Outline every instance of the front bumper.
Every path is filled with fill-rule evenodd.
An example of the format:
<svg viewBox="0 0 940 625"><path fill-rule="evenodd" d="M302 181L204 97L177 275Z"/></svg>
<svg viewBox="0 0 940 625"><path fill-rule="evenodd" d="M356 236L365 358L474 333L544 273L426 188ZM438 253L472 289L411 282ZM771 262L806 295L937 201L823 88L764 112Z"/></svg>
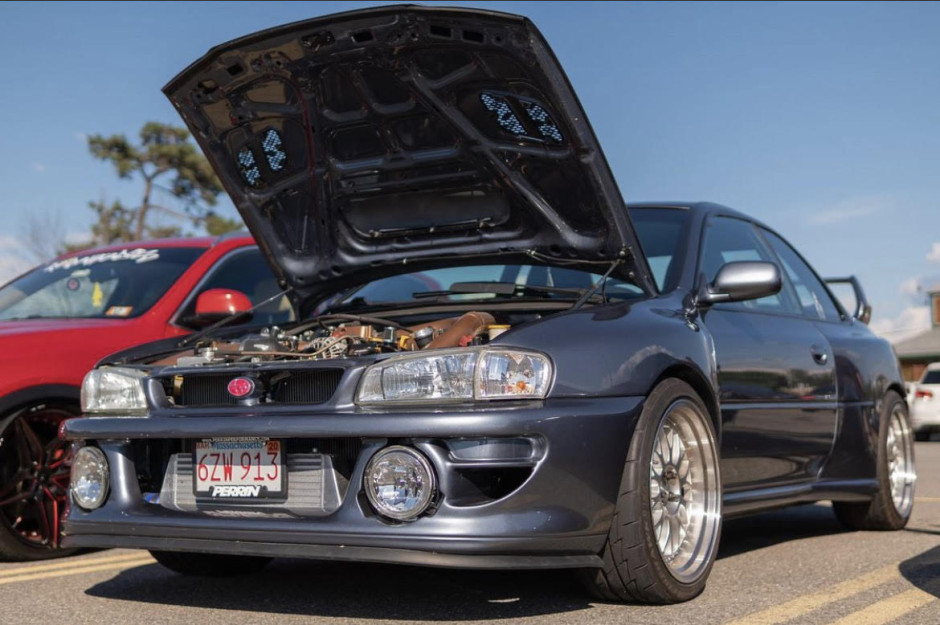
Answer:
<svg viewBox="0 0 940 625"><path fill-rule="evenodd" d="M110 463L111 492L104 506L90 513L72 505L62 534L64 547L117 547L400 563L467 568L552 568L601 566L599 554L611 521L630 438L643 397L545 400L515 407L507 406L385 412L357 410L299 415L263 412L225 417L94 418L68 421L62 433L79 444L96 444L104 450ZM282 439L360 438L362 446L348 476L349 483L335 509L322 516L264 513L236 518L213 516L210 510L187 512L148 502L141 491L135 455L141 441L191 440L229 436L258 436ZM388 444L411 444L426 452L438 474L441 498L433 512L410 523L392 524L374 514L361 491L363 473L371 455ZM542 442L539 458L529 463L524 480L513 491L478 502L453 497L467 471L500 471L507 463L490 461L458 462L446 454L433 451L449 438L531 437Z"/></svg>

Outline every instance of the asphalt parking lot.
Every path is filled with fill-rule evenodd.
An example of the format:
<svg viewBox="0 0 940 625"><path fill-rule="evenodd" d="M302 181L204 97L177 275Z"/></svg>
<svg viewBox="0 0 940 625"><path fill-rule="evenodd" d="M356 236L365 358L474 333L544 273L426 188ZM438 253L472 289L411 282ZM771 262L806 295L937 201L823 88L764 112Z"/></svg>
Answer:
<svg viewBox="0 0 940 625"><path fill-rule="evenodd" d="M278 560L259 575L230 579L183 578L160 567L145 552L110 550L39 563L0 563L0 623L23 625L56 623L225 624L417 622L619 623L663 625L697 623L745 625L808 624L859 625L936 625L940 620L940 479L940 439L916 445L918 484L913 518L906 531L889 533L843 531L826 505L807 506L726 522L718 560L704 594L690 603L666 607L626 606L590 602L568 572L474 572L379 565Z"/></svg>

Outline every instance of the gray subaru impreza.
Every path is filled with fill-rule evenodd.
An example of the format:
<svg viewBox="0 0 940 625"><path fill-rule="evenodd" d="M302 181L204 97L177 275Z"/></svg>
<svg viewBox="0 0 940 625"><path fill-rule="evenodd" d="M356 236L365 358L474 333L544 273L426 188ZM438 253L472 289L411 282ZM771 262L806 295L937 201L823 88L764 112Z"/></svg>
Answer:
<svg viewBox="0 0 940 625"><path fill-rule="evenodd" d="M577 97L545 40L527 18L486 11L392 6L343 13L266 30L213 48L164 88L209 158L302 321L248 333L225 325L253 314L232 291L232 315L197 335L140 346L105 359L83 381L83 418L67 421L61 434L74 442L71 501L62 543L69 547L140 547L180 574L247 573L280 556L475 568L570 568L602 600L669 603L700 594L715 561L723 518L791 504L831 499L837 518L851 528L900 529L911 515L915 478L912 439L899 367L891 347L868 330L864 295L854 279L859 308L847 313L807 262L775 230L732 209L708 203L625 204Z"/></svg>

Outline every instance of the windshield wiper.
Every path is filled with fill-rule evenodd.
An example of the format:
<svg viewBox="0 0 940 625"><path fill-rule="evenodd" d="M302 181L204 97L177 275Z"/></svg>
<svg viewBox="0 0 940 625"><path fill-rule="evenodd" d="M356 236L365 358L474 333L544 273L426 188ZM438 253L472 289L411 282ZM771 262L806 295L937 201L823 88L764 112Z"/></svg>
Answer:
<svg viewBox="0 0 940 625"><path fill-rule="evenodd" d="M288 288L254 305L247 310L236 312L214 323L200 331L185 337L176 345L179 347L183 347L208 336L217 329L227 325L244 316L249 315L259 308L293 291L293 287Z"/></svg>
<svg viewBox="0 0 940 625"><path fill-rule="evenodd" d="M545 286L526 285L508 282L459 282L453 284L450 289L434 291L418 292L412 294L413 299L438 298L453 295L480 294L491 294L504 297L523 297L529 295L541 296L548 295L567 295L571 299L582 299L589 290L586 301L592 298L597 288L588 289ZM597 295L595 299L604 304L607 300L605 296Z"/></svg>

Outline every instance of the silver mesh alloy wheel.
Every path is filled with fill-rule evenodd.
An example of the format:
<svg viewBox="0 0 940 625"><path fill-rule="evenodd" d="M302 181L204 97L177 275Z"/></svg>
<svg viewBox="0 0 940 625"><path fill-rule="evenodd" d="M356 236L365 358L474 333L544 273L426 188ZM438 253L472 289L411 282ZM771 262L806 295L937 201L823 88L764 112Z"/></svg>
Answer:
<svg viewBox="0 0 940 625"><path fill-rule="evenodd" d="M903 518L909 514L913 501L913 495L916 478L913 462L913 448L912 433L905 417L902 406L898 403L892 412L886 439L886 455L889 481L893 503L896 510Z"/></svg>
<svg viewBox="0 0 940 625"><path fill-rule="evenodd" d="M661 421L654 441L650 464L650 510L655 540L660 553L671 574L680 582L689 582L696 579L705 565L712 560L713 552L717 548L721 509L717 450L710 434L706 416L691 401L680 399L669 406Z"/></svg>

